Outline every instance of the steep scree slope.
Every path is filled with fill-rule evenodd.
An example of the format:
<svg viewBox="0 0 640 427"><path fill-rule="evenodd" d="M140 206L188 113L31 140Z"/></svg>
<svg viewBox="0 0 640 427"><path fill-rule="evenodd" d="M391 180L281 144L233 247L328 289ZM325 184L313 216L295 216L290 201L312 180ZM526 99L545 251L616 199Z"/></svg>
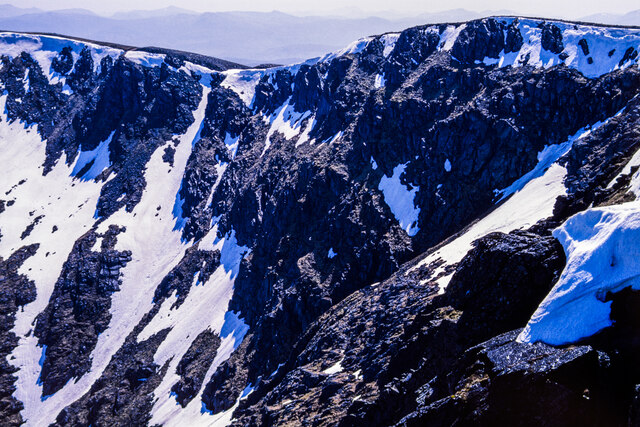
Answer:
<svg viewBox="0 0 640 427"><path fill-rule="evenodd" d="M32 425L339 424L544 424L637 422L640 376L630 365L638 350L629 313L635 305L634 283L569 295L574 300L595 295L611 307L611 327L595 331L578 347L556 348L517 336L546 295L572 271L584 271L554 230L579 211L626 202L625 210L636 210L640 140L640 71L637 64L640 30L506 17L422 27L360 40L342 50L301 64L261 70L213 70L172 54L125 50L51 36L0 33L2 95L0 209L0 284L5 290L1 413L7 423ZM521 408L527 385L539 392L531 405Z"/></svg>

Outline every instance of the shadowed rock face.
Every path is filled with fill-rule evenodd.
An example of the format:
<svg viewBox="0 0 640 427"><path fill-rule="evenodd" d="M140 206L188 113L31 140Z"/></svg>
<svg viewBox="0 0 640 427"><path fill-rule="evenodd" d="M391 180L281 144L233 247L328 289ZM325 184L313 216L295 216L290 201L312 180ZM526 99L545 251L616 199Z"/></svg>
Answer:
<svg viewBox="0 0 640 427"><path fill-rule="evenodd" d="M489 65L531 43L519 20L489 18L464 24L421 27L371 39L360 49L295 66L259 71L196 73L188 57L170 54L154 65L143 65L122 55L96 60L91 49L60 49L50 68L67 80L53 85L33 55L3 56L0 80L7 95L7 118L33 124L46 142L45 177L59 161L70 164L108 140L108 166L93 178L89 173L94 163L88 163L73 176L97 184L95 215L67 257L32 333L45 348L40 379L44 398L91 371L98 335L109 332L112 304L130 267L138 265L147 248L143 236L134 240L116 220L129 212L150 221L168 208L179 251L147 297L150 305L141 313L90 389L57 414L57 425L144 425L151 422L153 408L170 389L172 408L219 412L232 409L245 389L254 391L240 400L234 415L236 425L324 424L339 425L433 425L574 424L591 420L621 422L628 411L637 411L636 370L623 377L635 354L622 346L635 327L618 324L611 336L567 348L517 343L514 338L559 277L566 259L551 230L587 206L619 203L636 197L628 191L634 170L607 186L639 148L640 74L632 53L616 53L625 66L591 79L570 65L561 23L533 21L543 50L559 65L545 68L526 55L512 66ZM435 247L493 211L501 190L535 168L545 147L562 143L600 121L607 122L576 142L559 161L567 194L558 199L552 216L525 230L483 235L458 264L441 259L430 265L416 267ZM159 362L172 331L189 329L177 315L194 291L205 297L223 278L230 283L228 294L193 310L212 323L180 338L183 350ZM169 198L173 204L135 210L148 188L150 160L158 150L167 171L182 168ZM36 291L28 275L19 275L11 257L0 269L8 280L7 326L19 306L34 300ZM250 329L233 344L215 321L219 308L236 314ZM19 424L20 403L12 397L12 368L7 365L0 411L10 423ZM629 320L635 296L622 293L613 297L614 315ZM33 215L21 240L37 239L41 217ZM0 229L14 202L9 190L0 202ZM575 47L578 55L593 56L598 47L582 39ZM437 280L453 272L445 295L439 295ZM19 342L6 328L7 356ZM144 329L160 320L154 335L139 341ZM178 138L194 125L199 129L192 141ZM37 251L37 245L18 250L16 257ZM384 191L382 181L395 183L393 195ZM404 224L403 214L416 222Z"/></svg>
<svg viewBox="0 0 640 427"><path fill-rule="evenodd" d="M457 59L465 63L472 63L476 60L482 61L487 57L496 59L505 48L505 42L508 38L508 49L511 51L519 50L517 35L519 31L510 27L506 38L503 32L503 24L493 19L485 20L473 21L462 30L455 43L451 53ZM520 36L520 46L522 43L522 36Z"/></svg>
<svg viewBox="0 0 640 427"><path fill-rule="evenodd" d="M177 374L181 376L181 380L172 387L172 391L177 395L176 401L184 407L195 397L202 386L205 375L209 367L210 361L215 357L220 344L220 337L209 329L200 334L193 342L189 349L180 362L177 369Z"/></svg>
<svg viewBox="0 0 640 427"><path fill-rule="evenodd" d="M551 23L543 23L542 26L541 47L551 52L556 54L560 54L564 49L563 38L561 30L555 25Z"/></svg>
<svg viewBox="0 0 640 427"><path fill-rule="evenodd" d="M252 383L271 374L285 359L305 329L325 310L359 288L388 276L398 266L388 262L392 259L401 263L452 234L493 205L495 189L503 187L535 166L537 153L548 143L562 143L582 126L615 114L638 90L640 75L635 69L612 73L597 79L585 79L579 72L561 66L543 70L527 67L499 69L462 61L453 52L474 52L475 37L499 40L509 35L513 50L520 44L517 27L490 21L468 24L454 44L452 54L437 51L438 34L412 29L402 33L387 60L381 56L382 46L372 42L358 55L300 68L293 79L281 71L259 82L254 107L268 114L277 110L285 99L296 100L295 111L309 110L316 121L310 136L319 141L330 139L339 129L348 128L338 146L301 146L295 149L290 142L275 140L262 158L263 146L248 146L243 154L241 137L240 159L231 163L219 187L225 191L213 195L214 215L222 215L220 223L224 228L232 224L240 239L254 249L237 279L231 308L242 312L254 332L247 347L248 374L234 366L230 371ZM420 187L413 202L420 207L418 235L411 239L392 225L392 237L372 246L386 232L390 216L383 199L369 195L383 174L391 176L396 165L408 162L402 181ZM209 409L229 408L235 401L213 392L204 402L227 402ZM383 69L387 86L378 90L366 85ZM212 390L222 388L220 374L214 374ZM340 254L339 259L328 259L325 254L330 247ZM258 164L242 163L251 151ZM501 41L491 52L494 56L506 47ZM450 173L443 166L447 159L453 159ZM618 101L613 93L628 94ZM511 328L523 326L515 321Z"/></svg>
<svg viewBox="0 0 640 427"><path fill-rule="evenodd" d="M447 374L435 378L418 391L418 409L401 420L400 425L450 425L453 421L463 425L490 425L514 423L520 425L583 425L616 426L637 425L639 420L637 406L637 382L640 376L637 365L639 346L637 316L633 315L638 306L638 292L627 288L606 298L613 301L611 316L614 326L587 340L582 345L557 348L540 343L525 344L514 341L520 330L501 335L466 351Z"/></svg>
<svg viewBox="0 0 640 427"><path fill-rule="evenodd" d="M299 341L288 361L276 375L250 396L238 412L237 424L296 423L310 418L320 423L340 422L346 425L371 423L389 426L415 407L421 386L432 378L447 372L466 348L526 322L540 300L550 289L565 264L561 246L552 238L524 232L507 235L496 233L481 239L458 267L446 295L437 296L437 288L419 284L425 273L401 270L385 282L355 293L320 318ZM342 368L337 374L326 370L339 361Z"/></svg>
<svg viewBox="0 0 640 427"><path fill-rule="evenodd" d="M20 248L5 260L0 257L0 340L0 411L6 424L10 426L18 426L24 422L19 412L23 409L23 404L12 396L16 388L14 384L16 378L12 375L18 370L9 364L7 358L18 343L18 337L11 330L14 324L16 312L25 305L35 300L36 296L36 285L24 275L19 273L18 270L26 260L35 253L38 248L37 244Z"/></svg>
<svg viewBox="0 0 640 427"><path fill-rule="evenodd" d="M98 381L94 384L89 392L79 401L61 411L57 417L55 425L120 425L134 424L141 425L148 424L151 418L150 412L153 406L153 391L159 384L162 378L166 373L166 367L160 367L153 362L153 355L166 336L169 330L164 330L145 341L138 343L133 336L129 336L125 343L116 353Z"/></svg>

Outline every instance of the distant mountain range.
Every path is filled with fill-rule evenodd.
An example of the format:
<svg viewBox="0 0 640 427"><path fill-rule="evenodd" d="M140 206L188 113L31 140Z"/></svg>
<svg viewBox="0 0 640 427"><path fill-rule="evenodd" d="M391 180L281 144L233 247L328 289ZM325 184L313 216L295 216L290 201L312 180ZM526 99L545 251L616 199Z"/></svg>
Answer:
<svg viewBox="0 0 640 427"><path fill-rule="evenodd" d="M590 22L602 23L618 25L636 26L640 26L640 9L629 12L625 14L613 14L605 13L590 15L582 18L582 20Z"/></svg>
<svg viewBox="0 0 640 427"><path fill-rule="evenodd" d="M410 26L442 22L461 22L492 15L510 15L515 13L506 10L477 12L461 9L455 9L441 12L420 14L411 17L391 12L378 12L373 17L362 11L351 8L335 11L331 16L310 16L294 15L277 12L231 12L201 13L173 6L155 10L139 10L120 12L110 16L101 16L85 9L70 9L54 11L46 11L35 8L24 9L9 5L0 5L0 30L48 32L142 47L155 46L189 51L254 66L261 63L286 64L298 62L336 50L361 37L401 30ZM602 14L583 17L584 21L631 25L640 25L640 10L623 15Z"/></svg>

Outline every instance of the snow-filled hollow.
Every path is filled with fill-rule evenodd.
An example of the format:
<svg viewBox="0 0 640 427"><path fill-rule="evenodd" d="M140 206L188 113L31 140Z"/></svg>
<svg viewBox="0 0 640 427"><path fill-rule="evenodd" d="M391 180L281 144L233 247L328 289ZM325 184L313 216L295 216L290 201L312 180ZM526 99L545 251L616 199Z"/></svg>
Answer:
<svg viewBox="0 0 640 427"><path fill-rule="evenodd" d="M407 163L397 165L394 169L391 177L383 176L380 181L378 188L383 194L384 200L389 207L402 229L406 231L409 236L415 236L419 230L418 223L420 208L415 206L414 201L416 193L420 190L418 186L410 186L411 188L401 183L401 177L404 173Z"/></svg>

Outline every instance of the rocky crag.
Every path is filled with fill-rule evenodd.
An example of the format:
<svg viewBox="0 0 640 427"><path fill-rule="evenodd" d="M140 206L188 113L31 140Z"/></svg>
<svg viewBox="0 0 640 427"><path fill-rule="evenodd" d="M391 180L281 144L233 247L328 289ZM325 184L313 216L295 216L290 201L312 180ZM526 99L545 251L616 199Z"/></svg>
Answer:
<svg viewBox="0 0 640 427"><path fill-rule="evenodd" d="M287 67L245 70L227 62L160 50L136 50L44 35L0 33L2 104L0 155L5 172L0 182L0 283L4 297L0 412L9 425L433 425L635 425L640 424L637 295L636 195L640 190L640 70L637 65L640 30L498 16L466 23L433 25L362 39L341 51ZM602 317L571 329L558 320L557 300L581 314L593 306Z"/></svg>

